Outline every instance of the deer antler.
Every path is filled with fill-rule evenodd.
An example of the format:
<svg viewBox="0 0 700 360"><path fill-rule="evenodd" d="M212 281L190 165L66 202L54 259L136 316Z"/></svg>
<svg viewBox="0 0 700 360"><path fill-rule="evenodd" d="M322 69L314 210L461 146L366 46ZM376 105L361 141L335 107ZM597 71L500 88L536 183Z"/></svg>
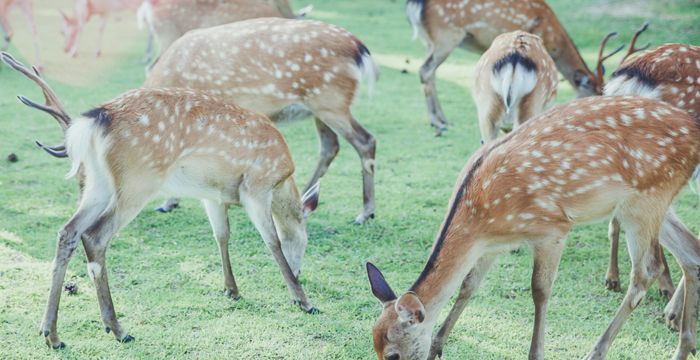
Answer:
<svg viewBox="0 0 700 360"><path fill-rule="evenodd" d="M41 110L48 113L56 119L64 132L64 134L69 126L71 121L70 117L63 107L55 94L48 84L42 79L38 69L33 66L31 71L23 64L18 61L8 53L2 52L0 55L0 59L14 69L32 80L42 89L45 99L46 105L39 104L23 96L18 96L18 99L27 106Z"/></svg>
<svg viewBox="0 0 700 360"><path fill-rule="evenodd" d="M624 43L604 57L603 53L606 45L609 39L617 35L617 32L611 32L606 35L601 42L599 48L598 60L596 68L596 77L598 78L599 84L603 84L604 69L603 62L612 56L619 52L624 48Z"/></svg>
<svg viewBox="0 0 700 360"><path fill-rule="evenodd" d="M637 52L642 51L648 49L651 44L650 42L648 43L644 46L640 48L636 48L635 46L638 38L640 34L647 30L649 23L647 22L643 24L643 25L635 34L631 40L630 45L627 52L620 62L621 66L629 56Z"/></svg>
<svg viewBox="0 0 700 360"><path fill-rule="evenodd" d="M66 112L55 94L48 84L42 79L40 73L37 68L33 66L31 72L26 66L15 59L9 53L3 52L0 55L0 59L14 69L34 81L42 89L45 99L46 105L39 104L21 95L17 97L21 102L30 107L46 112L55 118L63 130L64 135L70 124L71 119L68 113ZM63 158L68 156L65 145L49 146L45 145L36 140L36 144L52 156L56 157Z"/></svg>

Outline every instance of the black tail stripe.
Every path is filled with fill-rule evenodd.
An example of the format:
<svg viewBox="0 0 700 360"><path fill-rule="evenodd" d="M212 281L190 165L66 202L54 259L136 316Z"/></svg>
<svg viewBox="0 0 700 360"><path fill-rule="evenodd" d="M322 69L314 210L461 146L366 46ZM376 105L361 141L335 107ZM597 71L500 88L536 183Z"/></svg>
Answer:
<svg viewBox="0 0 700 360"><path fill-rule="evenodd" d="M493 72L495 73L501 70L506 65L510 64L514 67L519 64L524 67L528 71L537 71L537 67L533 60L527 57L516 51L513 51L500 59L494 64L493 68Z"/></svg>

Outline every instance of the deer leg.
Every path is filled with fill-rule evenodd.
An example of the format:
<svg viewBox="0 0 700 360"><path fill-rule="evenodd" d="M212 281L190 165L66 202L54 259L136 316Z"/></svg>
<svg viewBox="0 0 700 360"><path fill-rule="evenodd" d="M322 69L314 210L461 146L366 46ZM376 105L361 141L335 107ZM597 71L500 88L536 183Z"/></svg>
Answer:
<svg viewBox="0 0 700 360"><path fill-rule="evenodd" d="M618 257L619 240L620 230L620 223L618 219L613 216L609 224L608 232L608 236L610 243L610 255L608 269L607 271L605 285L608 290L617 291L621 291L621 286L619 278Z"/></svg>
<svg viewBox="0 0 700 360"><path fill-rule="evenodd" d="M147 46L145 54L143 60L142 58L142 63L146 65L147 64L148 64L152 61L153 57L153 49L154 37L153 33L149 28L147 39Z"/></svg>
<svg viewBox="0 0 700 360"><path fill-rule="evenodd" d="M545 332L546 312L549 298L551 294L551 290L557 274L559 264L565 243L563 239L557 239L553 243L548 241L543 243L537 243L533 248L534 262L531 284L532 290L532 295L535 307L535 319L529 355L530 360L540 360L544 358L544 344Z"/></svg>
<svg viewBox="0 0 700 360"><path fill-rule="evenodd" d="M664 255L662 247L658 245L657 250L659 253L658 257L662 260L663 270L659 278L659 282L658 284L660 295L664 297L669 300L671 299L675 291L672 278L671 279L670 270L666 258Z"/></svg>
<svg viewBox="0 0 700 360"><path fill-rule="evenodd" d="M433 360L438 357L442 357L442 352L444 344L459 318L469 302L470 298L478 288L489 269L495 260L495 256L484 256L479 260L475 266L469 273L464 280L462 284L456 301L432 342L430 353L428 360Z"/></svg>
<svg viewBox="0 0 700 360"><path fill-rule="evenodd" d="M11 26L6 16L7 12L8 11L4 10L0 12L0 29L2 30L3 34L4 43L2 49L4 52L8 47L13 35L13 31Z"/></svg>
<svg viewBox="0 0 700 360"><path fill-rule="evenodd" d="M289 177L285 182L281 184L273 190L272 207L272 214L274 222L281 244L282 251L295 277L299 277L301 266L307 243L307 236L301 202L293 178Z"/></svg>
<svg viewBox="0 0 700 360"><path fill-rule="evenodd" d="M230 235L230 228L227 210L227 206L214 201L207 200L203 200L203 204L213 231L214 236L217 241L222 261L222 267L224 275L225 289L225 295L235 300L240 299L240 295L232 270L229 255L228 247Z"/></svg>
<svg viewBox="0 0 700 360"><path fill-rule="evenodd" d="M658 219L638 215L633 219L619 218L625 225L628 248L632 262L632 268L629 285L626 296L609 326L585 359L604 359L611 344L621 327L632 312L640 303L648 288L661 272L662 261L658 257L659 253L656 248L658 244L659 225Z"/></svg>
<svg viewBox="0 0 700 360"><path fill-rule="evenodd" d="M700 278L698 274L700 267L700 243L675 215L671 209L666 215L661 231L660 241L674 256L683 270L683 279L669 306L675 306L680 302L679 297L683 298L682 311L678 312L676 318L680 317L680 340L673 359L687 359L690 353L696 354L696 339L698 308L700 301L699 295L700 287Z"/></svg>
<svg viewBox="0 0 700 360"><path fill-rule="evenodd" d="M242 190L240 194L240 198L243 205L251 220L267 245L278 264L290 292L294 298L294 302L299 305L301 309L308 313L317 313L318 311L309 301L304 292L302 287L284 255L282 248L272 216L271 206L272 198L269 191L261 193L252 193L247 190Z"/></svg>
<svg viewBox="0 0 700 360"><path fill-rule="evenodd" d="M109 201L109 194L96 193L91 196L81 198L81 203L78 210L58 233L56 253L52 265L52 281L46 308L41 327L41 335L43 335L48 345L55 349L65 347L64 343L60 341L57 331L57 319L58 311L63 284L68 264L77 246L82 235L89 227L98 218L100 213L106 208Z"/></svg>
<svg viewBox="0 0 700 360"><path fill-rule="evenodd" d="M359 124L350 113L349 108L344 111L334 112L324 111L316 112L319 119L325 123L328 127L338 134L342 135L356 150L361 160L363 180L363 210L354 220L354 224L363 224L369 219L374 217L375 204L374 201L374 175L376 142L374 136Z"/></svg>
<svg viewBox="0 0 700 360"><path fill-rule="evenodd" d="M429 120L432 127L436 128L436 136L440 136L444 130L446 130L448 124L441 107L437 94L437 90L435 84L435 76L437 68L442 64L455 47L441 47L435 46L423 64L420 69L420 79L425 94L428 111Z"/></svg>
<svg viewBox="0 0 700 360"><path fill-rule="evenodd" d="M496 139L498 135L498 131L496 127L497 121L504 116L503 107L495 96L491 96L491 94L476 94L475 99L477 103L477 109L481 134L481 140L482 144L489 142Z"/></svg>
<svg viewBox="0 0 700 360"><path fill-rule="evenodd" d="M175 198L169 198L164 202L159 206L159 207L155 209L155 211L163 213L167 213L173 210L178 207L179 207L179 199Z"/></svg>
<svg viewBox="0 0 700 360"><path fill-rule="evenodd" d="M320 156L319 161L312 177L304 189L304 193L312 186L317 183L320 178L325 174L329 166L336 156L339 150L339 145L337 136L333 130L316 117L315 121L318 132L320 143Z"/></svg>
<svg viewBox="0 0 700 360"><path fill-rule="evenodd" d="M683 304L685 296L684 285L685 281L685 277L682 277L677 288L672 297L666 306L664 310L664 317L666 325L671 329L675 331L680 331L681 320L681 316L683 309Z"/></svg>
<svg viewBox="0 0 700 360"><path fill-rule="evenodd" d="M102 54L102 43L104 31L105 28L107 23L107 17L105 16L101 16L101 18L98 33L98 48L96 54L97 57L100 57Z"/></svg>

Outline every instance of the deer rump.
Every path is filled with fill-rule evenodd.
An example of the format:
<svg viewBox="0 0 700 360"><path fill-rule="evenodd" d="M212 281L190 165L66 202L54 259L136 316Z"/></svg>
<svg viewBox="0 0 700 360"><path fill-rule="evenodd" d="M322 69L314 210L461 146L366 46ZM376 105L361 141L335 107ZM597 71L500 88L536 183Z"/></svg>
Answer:
<svg viewBox="0 0 700 360"><path fill-rule="evenodd" d="M493 90L503 103L504 111L503 119L499 122L499 126L505 130L511 130L515 121L518 117L518 113L519 107L523 99L533 91L537 82L537 67L533 60L517 51L513 51L500 59L492 66L492 76L490 79L490 83Z"/></svg>

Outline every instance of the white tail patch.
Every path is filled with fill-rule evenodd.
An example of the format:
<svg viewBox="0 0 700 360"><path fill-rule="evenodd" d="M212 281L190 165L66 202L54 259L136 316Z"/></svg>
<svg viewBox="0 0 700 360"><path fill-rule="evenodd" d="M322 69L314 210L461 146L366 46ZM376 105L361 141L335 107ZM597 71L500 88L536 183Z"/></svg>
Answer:
<svg viewBox="0 0 700 360"><path fill-rule="evenodd" d="M490 79L491 85L493 89L501 98L505 107L506 114L510 114L514 108L522 98L532 92L537 82L537 75L536 71L527 70L524 66L518 63L514 67L512 63L508 63L502 67L499 71L493 73Z"/></svg>
<svg viewBox="0 0 700 360"><path fill-rule="evenodd" d="M98 127L93 118L78 118L73 120L73 122L66 132L66 144L67 152L71 161L71 170L66 174L66 178L74 177L77 173L81 164L85 162L90 153L94 153L94 149L91 151L94 136Z"/></svg>
<svg viewBox="0 0 700 360"><path fill-rule="evenodd" d="M413 29L413 38L414 40L420 35L422 41L428 42L428 37L426 33L422 23L423 3L419 2L409 1L406 6L406 13L408 20L411 25Z"/></svg>
<svg viewBox="0 0 700 360"><path fill-rule="evenodd" d="M375 85L379 75L379 70L377 65L369 53L365 53L361 56L361 60L359 65L360 77L367 82L368 89L368 93L369 97L372 97L374 90Z"/></svg>
<svg viewBox="0 0 700 360"><path fill-rule="evenodd" d="M142 4L138 9L136 14L138 27L141 31L145 26L150 30L148 31L154 32L153 25L153 21L154 15L153 8L149 0L145 0Z"/></svg>
<svg viewBox="0 0 700 360"><path fill-rule="evenodd" d="M624 75L616 76L605 85L604 94L606 96L617 96L632 95L650 98L653 99L661 99L661 94L658 87L652 87L634 78Z"/></svg>

